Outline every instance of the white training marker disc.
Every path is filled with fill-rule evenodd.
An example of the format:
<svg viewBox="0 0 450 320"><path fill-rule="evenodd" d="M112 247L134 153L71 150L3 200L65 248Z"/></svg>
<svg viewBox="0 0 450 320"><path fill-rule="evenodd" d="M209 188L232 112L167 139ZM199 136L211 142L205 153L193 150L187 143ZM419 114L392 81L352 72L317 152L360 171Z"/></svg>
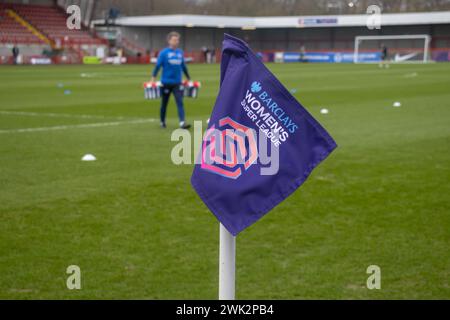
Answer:
<svg viewBox="0 0 450 320"><path fill-rule="evenodd" d="M328 114L329 112L329 110L325 108L322 108L320 111L321 114Z"/></svg>
<svg viewBox="0 0 450 320"><path fill-rule="evenodd" d="M394 102L393 105L393 107L401 107L401 103L399 102Z"/></svg>
<svg viewBox="0 0 450 320"><path fill-rule="evenodd" d="M81 160L84 161L96 161L96 157L94 155L90 154L87 154L83 156Z"/></svg>

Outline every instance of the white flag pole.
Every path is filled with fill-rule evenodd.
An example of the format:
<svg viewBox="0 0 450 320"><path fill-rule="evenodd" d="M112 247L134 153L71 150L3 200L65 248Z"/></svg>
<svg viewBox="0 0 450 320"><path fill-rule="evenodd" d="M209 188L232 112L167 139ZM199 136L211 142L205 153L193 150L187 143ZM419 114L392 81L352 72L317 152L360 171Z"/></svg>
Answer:
<svg viewBox="0 0 450 320"><path fill-rule="evenodd" d="M236 248L235 243L235 237L220 223L220 247L219 270L219 300L235 300L235 252Z"/></svg>

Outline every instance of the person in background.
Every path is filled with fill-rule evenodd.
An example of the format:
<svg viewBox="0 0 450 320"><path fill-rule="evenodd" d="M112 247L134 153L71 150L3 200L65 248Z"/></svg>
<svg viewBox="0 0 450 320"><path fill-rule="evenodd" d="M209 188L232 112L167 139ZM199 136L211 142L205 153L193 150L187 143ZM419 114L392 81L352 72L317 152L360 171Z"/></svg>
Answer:
<svg viewBox="0 0 450 320"><path fill-rule="evenodd" d="M300 62L307 62L306 57L306 49L304 45L303 44L300 48Z"/></svg>
<svg viewBox="0 0 450 320"><path fill-rule="evenodd" d="M206 54L206 59L208 64L211 64L212 62L212 52L208 47Z"/></svg>
<svg viewBox="0 0 450 320"><path fill-rule="evenodd" d="M203 46L201 50L202 50L203 57L204 59L204 63L207 63L208 62L207 58L208 52L208 48L205 46Z"/></svg>
<svg viewBox="0 0 450 320"><path fill-rule="evenodd" d="M211 63L216 63L216 51L213 47L213 49L211 49Z"/></svg>
<svg viewBox="0 0 450 320"><path fill-rule="evenodd" d="M161 94L160 123L162 128L166 128L166 111L170 96L173 92L176 101L178 112L180 128L185 129L190 128L190 125L185 122L185 115L183 101L182 74L183 72L188 80L191 80L184 60L184 55L182 50L178 48L180 40L180 34L176 32L170 32L167 36L168 47L162 50L159 54L157 62L152 74L152 81L155 82L159 71L162 67L162 71L161 84L162 82Z"/></svg>
<svg viewBox="0 0 450 320"><path fill-rule="evenodd" d="M379 65L380 68L386 67L384 68L389 68L388 59L387 61L388 53L388 49L387 47L383 42L380 47L381 55L381 61Z"/></svg>
<svg viewBox="0 0 450 320"><path fill-rule="evenodd" d="M18 64L19 49L15 44L12 49L13 61L13 62L15 65Z"/></svg>

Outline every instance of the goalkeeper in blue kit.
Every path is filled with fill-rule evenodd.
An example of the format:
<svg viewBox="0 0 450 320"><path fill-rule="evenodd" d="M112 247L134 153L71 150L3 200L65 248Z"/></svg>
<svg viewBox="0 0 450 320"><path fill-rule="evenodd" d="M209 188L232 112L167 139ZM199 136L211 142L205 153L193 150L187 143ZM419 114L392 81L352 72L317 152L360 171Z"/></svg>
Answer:
<svg viewBox="0 0 450 320"><path fill-rule="evenodd" d="M171 93L175 98L178 111L180 129L187 129L191 126L185 122L185 115L183 101L182 72L184 73L187 79L190 80L190 78L184 59L183 51L178 48L180 40L180 34L176 32L170 32L167 36L168 47L161 51L158 57L156 66L153 71L152 76L152 81L155 81L159 71L162 67L162 72L161 81L162 85L161 90L161 98L160 119L162 128L166 128L166 111Z"/></svg>

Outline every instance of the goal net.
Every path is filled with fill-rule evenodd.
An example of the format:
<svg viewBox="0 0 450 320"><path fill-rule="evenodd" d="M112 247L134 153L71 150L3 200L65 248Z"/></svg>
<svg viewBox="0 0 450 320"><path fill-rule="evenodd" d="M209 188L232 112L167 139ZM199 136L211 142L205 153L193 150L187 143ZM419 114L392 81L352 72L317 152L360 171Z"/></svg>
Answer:
<svg viewBox="0 0 450 320"><path fill-rule="evenodd" d="M375 63L382 60L383 48L385 48L387 55L385 60L390 62L399 63L415 62L416 63L426 63L429 59L429 48L431 39L429 35L382 35L378 36L355 36L354 53L354 63Z"/></svg>

